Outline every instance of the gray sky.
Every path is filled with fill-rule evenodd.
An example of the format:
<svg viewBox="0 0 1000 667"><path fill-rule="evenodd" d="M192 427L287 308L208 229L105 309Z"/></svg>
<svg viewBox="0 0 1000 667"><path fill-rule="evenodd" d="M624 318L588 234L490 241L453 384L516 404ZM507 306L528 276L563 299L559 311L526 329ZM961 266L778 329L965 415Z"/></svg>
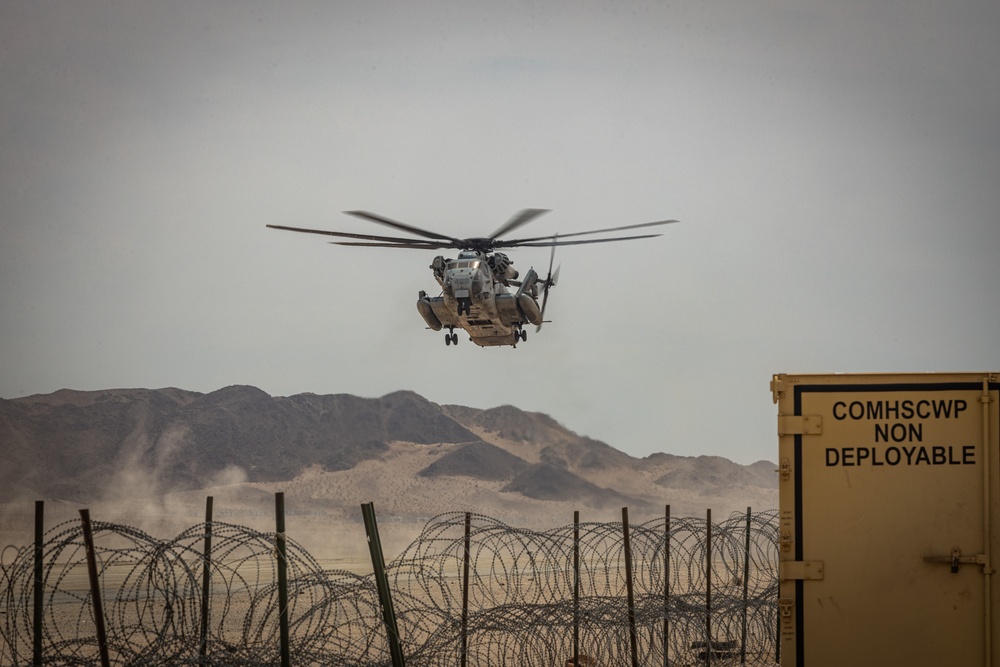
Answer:
<svg viewBox="0 0 1000 667"><path fill-rule="evenodd" d="M945 2L686 1L666 3L586 2L93 2L2 2L0 10L0 396L10 398L58 390L174 386L205 393L232 384L253 384L276 396L308 392L376 396L408 388L435 402L486 408L504 404L548 413L567 427L640 457L655 452L722 455L743 463L776 458L775 414L767 384L774 372L1000 370L1000 5L993 0ZM550 296L546 327L517 348L445 347L442 334L426 331L414 307L418 290L436 291L428 252L337 247L318 237L265 229L269 223L375 233L390 231L341 214L359 208L458 237L488 234L526 206L553 209L526 229L535 235L679 218L654 240L559 249L560 283ZM519 270L547 268L547 249L509 252Z"/></svg>

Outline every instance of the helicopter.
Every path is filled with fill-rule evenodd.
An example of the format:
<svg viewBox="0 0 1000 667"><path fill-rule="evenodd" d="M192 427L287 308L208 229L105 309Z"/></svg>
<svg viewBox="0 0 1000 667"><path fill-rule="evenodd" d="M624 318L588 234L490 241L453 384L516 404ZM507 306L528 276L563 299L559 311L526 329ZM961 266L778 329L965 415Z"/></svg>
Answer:
<svg viewBox="0 0 1000 667"><path fill-rule="evenodd" d="M467 331L471 342L482 347L516 345L527 340L526 324L536 325L536 332L541 330L550 289L556 285L560 269L553 267L555 246L587 244L653 238L661 234L642 234L606 238L565 240L574 237L652 227L672 223L678 220L665 220L566 234L504 240L500 238L537 218L549 210L531 208L520 211L488 237L456 238L402 223L377 214L359 210L345 211L348 215L393 228L422 238L385 236L303 228L269 224L267 228L353 239L349 241L331 241L336 245L431 250L458 250L456 258L436 255L429 267L441 289L439 296L429 296L423 289L419 292L416 306L428 329L439 332L445 328L445 345L458 345L458 328ZM521 247L551 247L549 270L544 279L531 267L522 278L508 256L497 250Z"/></svg>

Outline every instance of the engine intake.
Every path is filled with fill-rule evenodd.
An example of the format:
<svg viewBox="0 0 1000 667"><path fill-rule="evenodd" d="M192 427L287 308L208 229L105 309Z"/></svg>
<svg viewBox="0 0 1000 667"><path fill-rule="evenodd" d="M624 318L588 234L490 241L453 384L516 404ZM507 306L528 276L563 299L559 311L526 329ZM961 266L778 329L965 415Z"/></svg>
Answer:
<svg viewBox="0 0 1000 667"><path fill-rule="evenodd" d="M494 275L499 280L504 281L516 279L519 274L512 266L510 259L504 253L495 253L487 259L487 263Z"/></svg>

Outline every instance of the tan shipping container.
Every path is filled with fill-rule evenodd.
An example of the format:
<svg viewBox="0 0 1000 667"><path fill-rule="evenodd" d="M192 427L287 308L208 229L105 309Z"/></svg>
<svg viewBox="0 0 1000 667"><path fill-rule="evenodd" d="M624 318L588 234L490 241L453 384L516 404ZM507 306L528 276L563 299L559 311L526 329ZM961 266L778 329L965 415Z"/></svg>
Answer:
<svg viewBox="0 0 1000 667"><path fill-rule="evenodd" d="M932 374L871 374L775 375L770 386L778 407L780 526L779 638L781 667L873 665L1000 667L1000 588L995 568L1000 552L1000 373Z"/></svg>

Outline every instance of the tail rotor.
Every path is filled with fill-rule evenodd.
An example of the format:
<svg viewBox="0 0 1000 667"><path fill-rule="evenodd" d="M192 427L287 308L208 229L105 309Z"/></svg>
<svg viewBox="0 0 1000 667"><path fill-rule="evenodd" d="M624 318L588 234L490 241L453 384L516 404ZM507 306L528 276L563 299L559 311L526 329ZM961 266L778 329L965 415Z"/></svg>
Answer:
<svg viewBox="0 0 1000 667"><path fill-rule="evenodd" d="M544 322L544 315L548 299L549 289L557 283L560 267L556 267L553 274L553 269L555 249L555 243L551 246L550 263L547 276L544 281L543 294L541 309L541 320L536 328L536 332L540 331ZM553 237L553 242L557 241L558 234Z"/></svg>

